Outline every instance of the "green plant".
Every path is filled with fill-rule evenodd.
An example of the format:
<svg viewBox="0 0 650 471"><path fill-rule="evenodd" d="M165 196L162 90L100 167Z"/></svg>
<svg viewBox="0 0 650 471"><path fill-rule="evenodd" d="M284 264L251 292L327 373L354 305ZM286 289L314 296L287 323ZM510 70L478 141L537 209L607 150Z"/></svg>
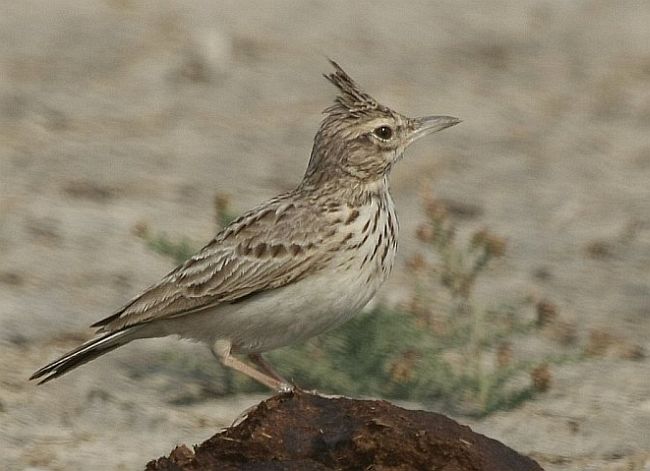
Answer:
<svg viewBox="0 0 650 471"><path fill-rule="evenodd" d="M512 381L530 372L534 366L531 362L513 358L509 340L516 336L528 334L536 328L535 322L520 317L521 311L530 307L530 300L508 300L493 307L482 307L474 300L474 290L479 278L489 267L491 262L505 255L506 241L485 229L478 230L462 240L444 204L434 199L424 198L424 210L429 220L418 228L417 237L424 245L426 255L433 259L429 264L421 254L419 262L410 264L417 266L415 287L411 312L433 333L434 341L443 346L448 356L455 356L456 360L453 366L456 401L463 411L481 415L499 409L512 407L531 397L536 392L532 384L515 387ZM504 346L508 346L508 354L505 354Z"/></svg>

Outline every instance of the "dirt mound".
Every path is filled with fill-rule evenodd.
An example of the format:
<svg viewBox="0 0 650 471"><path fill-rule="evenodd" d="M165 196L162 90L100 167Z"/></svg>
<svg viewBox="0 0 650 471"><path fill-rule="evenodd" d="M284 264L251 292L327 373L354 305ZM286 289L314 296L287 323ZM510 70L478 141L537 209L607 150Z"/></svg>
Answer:
<svg viewBox="0 0 650 471"><path fill-rule="evenodd" d="M542 469L536 462L519 454L497 441L476 433L446 417L435 413L402 409L387 402L324 397L301 392L272 397L261 403L239 424L215 435L192 451L184 445L177 447L170 455L148 463L146 471L213 470L301 470L392 470L433 469L444 471L484 470L505 471L530 471Z"/></svg>

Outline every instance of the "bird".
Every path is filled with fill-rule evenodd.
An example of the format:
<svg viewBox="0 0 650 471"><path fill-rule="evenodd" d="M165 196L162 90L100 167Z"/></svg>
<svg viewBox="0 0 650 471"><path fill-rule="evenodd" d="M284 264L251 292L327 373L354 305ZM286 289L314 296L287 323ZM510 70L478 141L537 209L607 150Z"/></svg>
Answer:
<svg viewBox="0 0 650 471"><path fill-rule="evenodd" d="M136 339L174 336L205 343L221 364L244 374L275 391L288 391L294 388L261 354L271 350L302 341L337 327L357 314L374 296L387 278L393 266L398 243L398 222L389 184L390 171L402 159L405 149L416 140L460 123L461 119L442 115L410 118L380 103L363 90L336 62L330 60L333 71L323 75L338 91L334 103L324 110L304 176L296 188L273 198L247 212L226 226L203 248L111 315L91 325L96 330L93 338L38 370L29 379L45 383Z"/></svg>

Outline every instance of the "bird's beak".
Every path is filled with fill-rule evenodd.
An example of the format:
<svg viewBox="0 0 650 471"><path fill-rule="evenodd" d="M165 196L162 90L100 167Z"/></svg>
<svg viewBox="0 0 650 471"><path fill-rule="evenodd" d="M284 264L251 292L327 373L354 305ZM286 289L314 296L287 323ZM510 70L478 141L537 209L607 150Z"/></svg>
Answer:
<svg viewBox="0 0 650 471"><path fill-rule="evenodd" d="M417 118L411 119L412 131L409 137L409 144L426 135L440 131L460 123L463 121L455 117L445 116L426 116Z"/></svg>

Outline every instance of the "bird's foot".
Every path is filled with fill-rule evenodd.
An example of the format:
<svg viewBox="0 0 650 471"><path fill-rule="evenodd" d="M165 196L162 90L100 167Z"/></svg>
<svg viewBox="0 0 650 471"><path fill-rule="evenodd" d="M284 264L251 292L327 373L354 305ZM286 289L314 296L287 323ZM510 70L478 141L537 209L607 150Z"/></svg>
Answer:
<svg viewBox="0 0 650 471"><path fill-rule="evenodd" d="M291 393L299 389L295 384L293 384L284 382L279 385L277 392L280 394L286 394Z"/></svg>

